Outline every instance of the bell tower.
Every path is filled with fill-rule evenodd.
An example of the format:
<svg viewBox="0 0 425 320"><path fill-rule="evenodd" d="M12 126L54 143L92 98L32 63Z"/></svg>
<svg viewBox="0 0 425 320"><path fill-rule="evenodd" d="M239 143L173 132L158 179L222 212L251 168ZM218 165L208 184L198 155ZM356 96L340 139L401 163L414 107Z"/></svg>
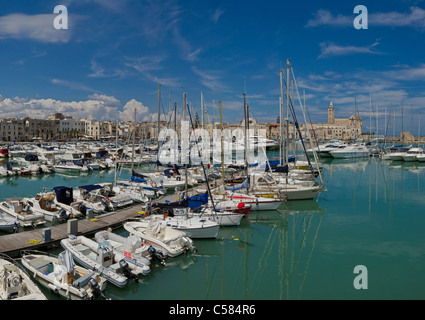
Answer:
<svg viewBox="0 0 425 320"><path fill-rule="evenodd" d="M328 109L328 124L334 124L335 122L335 118L334 116L335 112L332 101L331 101L329 106Z"/></svg>

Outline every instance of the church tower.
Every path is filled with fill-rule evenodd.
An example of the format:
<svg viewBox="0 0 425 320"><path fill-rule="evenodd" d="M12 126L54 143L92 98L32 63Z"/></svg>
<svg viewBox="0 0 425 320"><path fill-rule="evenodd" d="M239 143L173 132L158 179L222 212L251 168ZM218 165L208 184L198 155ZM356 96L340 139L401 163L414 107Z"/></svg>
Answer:
<svg viewBox="0 0 425 320"><path fill-rule="evenodd" d="M328 124L334 124L335 122L335 116L334 118L335 112L332 101L331 101L329 106L328 109Z"/></svg>

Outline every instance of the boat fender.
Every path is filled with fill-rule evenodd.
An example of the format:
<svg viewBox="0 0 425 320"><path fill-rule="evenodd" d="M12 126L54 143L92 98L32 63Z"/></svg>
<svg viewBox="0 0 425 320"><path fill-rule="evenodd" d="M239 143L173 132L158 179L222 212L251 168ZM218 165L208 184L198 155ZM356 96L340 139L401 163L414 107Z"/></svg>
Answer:
<svg viewBox="0 0 425 320"><path fill-rule="evenodd" d="M151 185L152 185L153 188L156 188L157 186L156 182L154 180Z"/></svg>
<svg viewBox="0 0 425 320"><path fill-rule="evenodd" d="M48 289L49 287L52 291L57 292L58 290L58 288L52 284L48 284L47 287L48 285Z"/></svg>
<svg viewBox="0 0 425 320"><path fill-rule="evenodd" d="M135 282L139 282L139 279L137 275L132 272L131 271L129 267L127 262L123 259L119 261L119 264L124 274L127 278L132 278Z"/></svg>

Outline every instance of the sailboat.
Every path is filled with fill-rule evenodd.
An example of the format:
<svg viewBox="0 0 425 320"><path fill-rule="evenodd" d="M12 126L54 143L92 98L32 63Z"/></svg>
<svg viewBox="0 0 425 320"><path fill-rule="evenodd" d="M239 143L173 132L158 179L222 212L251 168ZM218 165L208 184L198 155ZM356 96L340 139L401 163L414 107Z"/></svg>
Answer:
<svg viewBox="0 0 425 320"><path fill-rule="evenodd" d="M164 208L169 211L166 215L165 219L161 220L162 224L183 232L190 238L215 238L217 237L220 225L218 223L200 215L193 215L189 214L187 183L187 178L185 180L185 199L174 203L155 203L151 206ZM185 212L185 215L175 216L173 210L178 208L182 208ZM184 115L186 119L186 93L184 93ZM187 177L187 164L185 164L185 176ZM155 216L149 216L150 220ZM208 179L207 181L207 185L209 189ZM202 165L205 174L204 166ZM189 117L190 115L190 109L189 111Z"/></svg>

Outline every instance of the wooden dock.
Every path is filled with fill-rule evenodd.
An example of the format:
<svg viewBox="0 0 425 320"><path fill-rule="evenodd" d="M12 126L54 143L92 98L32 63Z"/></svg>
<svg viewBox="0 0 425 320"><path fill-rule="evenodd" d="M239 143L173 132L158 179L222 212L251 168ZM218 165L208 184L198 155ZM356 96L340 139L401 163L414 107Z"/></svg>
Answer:
<svg viewBox="0 0 425 320"><path fill-rule="evenodd" d="M19 256L21 250L39 250L59 246L61 240L68 237L68 223L64 223L48 227L51 233L50 236L50 241L44 241L43 236L44 232L43 228L20 232L2 236L0 238L0 252L13 257ZM141 206L133 206L110 214L106 214L97 216L93 219L78 219L78 235L89 235L108 228L115 228L120 226L126 221L137 216Z"/></svg>
<svg viewBox="0 0 425 320"><path fill-rule="evenodd" d="M0 236L0 252L8 255L12 257L20 257L21 250L42 250L60 246L60 241L68 237L68 223L64 223L49 227L51 234L50 241L44 241L43 236L45 227L28 231L23 231L16 233ZM94 219L78 219L78 231L77 235L92 235L97 232L109 228L117 228L121 226L130 219L140 216L138 212L142 211L140 203L117 211L94 216ZM174 201L177 195L173 194L151 201L156 202Z"/></svg>

